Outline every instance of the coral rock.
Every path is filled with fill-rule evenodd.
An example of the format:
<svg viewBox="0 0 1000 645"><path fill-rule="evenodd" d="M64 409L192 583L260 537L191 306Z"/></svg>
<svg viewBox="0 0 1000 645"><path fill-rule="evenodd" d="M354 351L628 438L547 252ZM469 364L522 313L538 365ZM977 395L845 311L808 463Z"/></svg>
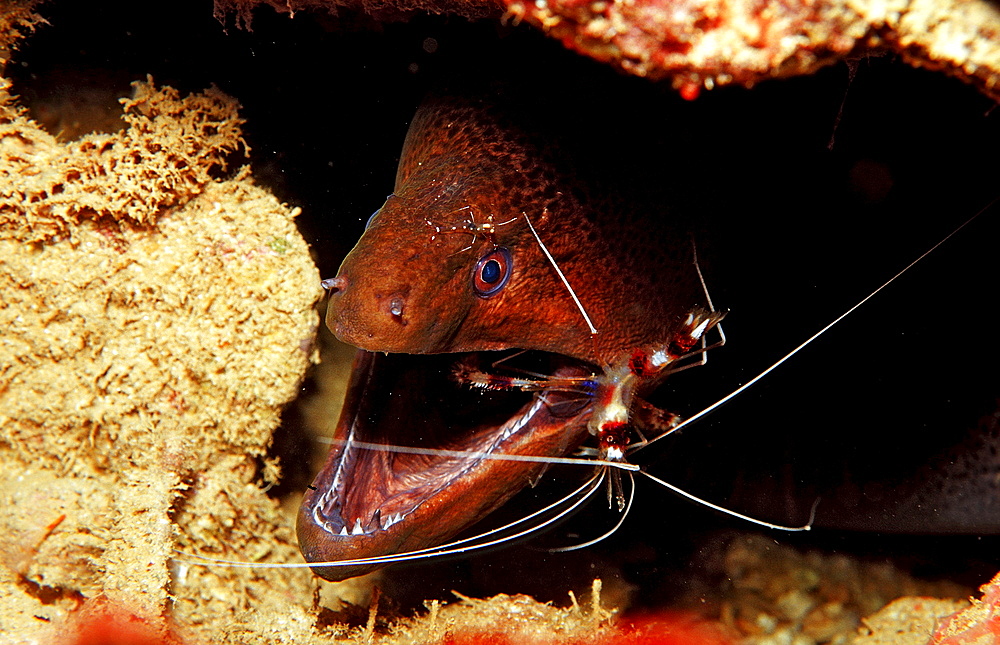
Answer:
<svg viewBox="0 0 1000 645"><path fill-rule="evenodd" d="M28 120L6 92L6 80L0 83L0 371L0 527L6 539L0 553L0 630L27 642L65 623L88 600L99 596L154 625L171 611L182 629L228 631L223 625L245 612L252 596L255 610L271 609L292 619L310 605L315 585L309 572L210 571L175 562L177 548L231 557L293 559L298 554L289 520L262 488L278 469L265 455L283 406L294 398L308 366L318 358L314 345L320 278L293 220L297 212L252 183L247 169L226 180L216 179L227 155L241 145L236 102L214 90L184 98L173 90L142 82L126 106L129 127L121 133L93 135L63 145Z"/></svg>
<svg viewBox="0 0 1000 645"><path fill-rule="evenodd" d="M945 618L935 631L931 643L935 645L993 645L1000 642L1000 572L990 582L980 588L983 595L981 599L974 599L971 606Z"/></svg>

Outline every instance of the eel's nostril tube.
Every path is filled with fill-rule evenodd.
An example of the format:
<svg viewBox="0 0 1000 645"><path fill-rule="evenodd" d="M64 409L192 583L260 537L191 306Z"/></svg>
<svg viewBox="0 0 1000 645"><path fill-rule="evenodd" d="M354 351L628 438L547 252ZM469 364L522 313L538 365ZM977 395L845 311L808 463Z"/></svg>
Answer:
<svg viewBox="0 0 1000 645"><path fill-rule="evenodd" d="M340 275L334 278L322 280L321 284L324 289L331 295L342 293L347 290L348 282L347 277Z"/></svg>

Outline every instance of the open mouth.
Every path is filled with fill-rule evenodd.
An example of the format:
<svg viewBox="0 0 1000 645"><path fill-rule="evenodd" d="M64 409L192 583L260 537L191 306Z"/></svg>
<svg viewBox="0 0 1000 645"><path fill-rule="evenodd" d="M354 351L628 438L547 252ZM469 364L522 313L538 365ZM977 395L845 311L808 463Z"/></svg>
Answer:
<svg viewBox="0 0 1000 645"><path fill-rule="evenodd" d="M341 562L402 553L438 546L490 513L539 476L547 458L566 456L586 438L592 400L586 393L560 388L531 393L509 388L473 388L455 375L473 365L490 372L546 374L563 380L586 379L594 372L589 366L554 354L535 352L520 355L499 369L492 366L506 354L492 352L427 356L379 354L358 350L348 392L327 461L303 499L298 521L299 544L308 562ZM337 566L315 566L316 573L333 581L363 574L385 563L362 563Z"/></svg>

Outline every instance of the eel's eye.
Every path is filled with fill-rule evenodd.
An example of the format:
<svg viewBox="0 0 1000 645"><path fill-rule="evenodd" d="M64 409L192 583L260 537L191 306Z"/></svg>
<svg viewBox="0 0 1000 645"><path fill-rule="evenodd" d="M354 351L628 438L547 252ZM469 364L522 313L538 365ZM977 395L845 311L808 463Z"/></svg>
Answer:
<svg viewBox="0 0 1000 645"><path fill-rule="evenodd" d="M512 272L513 264L510 251L504 247L498 247L491 250L479 260L475 267L473 275L473 289L478 296L485 298L494 295L503 289L507 283Z"/></svg>

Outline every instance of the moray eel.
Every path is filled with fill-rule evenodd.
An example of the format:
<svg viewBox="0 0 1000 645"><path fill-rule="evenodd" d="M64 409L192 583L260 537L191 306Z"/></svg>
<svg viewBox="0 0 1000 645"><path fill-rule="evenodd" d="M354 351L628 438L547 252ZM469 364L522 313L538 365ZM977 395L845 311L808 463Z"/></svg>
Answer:
<svg viewBox="0 0 1000 645"><path fill-rule="evenodd" d="M542 474L544 464L486 459L486 453L548 457L566 456L586 442L599 443L593 453L621 461L631 422L660 429L672 421L642 400L671 370L662 365L690 354L692 346L722 317L709 307L685 225L666 214L626 210L614 186L601 186L602 175L577 166L578 160L553 146L523 102L512 106L496 95L481 99L443 94L424 103L414 118L404 144L394 188L332 280L326 324L342 340L359 348L344 409L325 465L304 497L297 526L301 550L308 563L331 562L410 552L442 544L500 506ZM973 437L976 452L922 477L912 495L870 501L868 510L860 509L858 495L827 498L817 522L867 530L1000 533L999 435L994 427ZM581 383L580 387L540 387L533 393L502 385L526 373L541 374L555 383ZM377 569L377 562L347 566L314 566L316 574L335 581ZM439 450L431 455L372 450L365 444L389 444ZM500 350L528 351L497 366ZM801 522L814 498L809 498L796 519Z"/></svg>
<svg viewBox="0 0 1000 645"><path fill-rule="evenodd" d="M593 434L603 439L602 457L624 460L613 441L625 442L632 398L652 388L669 372L664 365L683 356L722 315L709 312L688 236L670 233L670 221L647 225L648 235L624 241L614 231L634 215L601 200L594 185L566 179L579 176L571 161L553 155L542 134L510 119L502 101L442 96L426 102L416 114L405 141L393 191L328 285L332 294L325 323L340 339L361 348L331 454L303 501L298 521L299 544L308 562L334 561L410 551L437 545L482 518L539 476L545 465L457 456L403 454L360 448L360 443L389 443L450 450L563 457ZM531 351L513 364L578 387L551 387L532 395L485 383L475 393L456 373L487 375L495 358L478 353L512 348ZM375 565L352 567L313 567L324 578L341 579L375 569ZM437 354L413 366L413 355Z"/></svg>

